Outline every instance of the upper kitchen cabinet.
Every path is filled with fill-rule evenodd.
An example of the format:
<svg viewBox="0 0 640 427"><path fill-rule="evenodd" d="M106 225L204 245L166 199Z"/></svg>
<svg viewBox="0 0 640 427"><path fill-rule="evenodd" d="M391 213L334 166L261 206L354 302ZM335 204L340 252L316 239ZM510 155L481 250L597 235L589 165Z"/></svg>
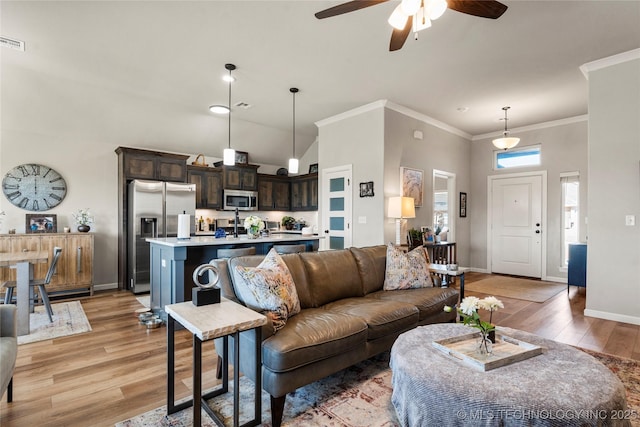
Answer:
<svg viewBox="0 0 640 427"><path fill-rule="evenodd" d="M290 196L290 179L286 177L272 175L258 174L258 208L262 211L276 210L281 211L288 211L291 209Z"/></svg>
<svg viewBox="0 0 640 427"><path fill-rule="evenodd" d="M222 170L198 166L187 166L187 181L196 185L196 209L222 209Z"/></svg>
<svg viewBox="0 0 640 427"><path fill-rule="evenodd" d="M245 165L241 166L238 165L234 166L222 166L221 168L223 172L223 189L229 189L255 191L258 189L257 174L258 165Z"/></svg>
<svg viewBox="0 0 640 427"><path fill-rule="evenodd" d="M314 211L318 209L318 174L316 173L310 174L302 175L291 178L291 211Z"/></svg>
<svg viewBox="0 0 640 427"><path fill-rule="evenodd" d="M156 180L178 182L186 182L187 175L186 162L189 156L122 147L119 147L115 150L119 157L119 167L122 169L118 172L128 180L139 179Z"/></svg>

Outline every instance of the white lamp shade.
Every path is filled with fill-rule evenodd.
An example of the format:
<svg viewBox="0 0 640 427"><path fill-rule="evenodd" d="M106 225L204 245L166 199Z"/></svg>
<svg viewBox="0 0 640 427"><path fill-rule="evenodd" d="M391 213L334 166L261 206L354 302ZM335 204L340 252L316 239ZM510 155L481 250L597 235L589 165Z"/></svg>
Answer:
<svg viewBox="0 0 640 427"><path fill-rule="evenodd" d="M414 198L410 197L390 197L389 200L388 213L388 217L393 218L415 218L415 209Z"/></svg>
<svg viewBox="0 0 640 427"><path fill-rule="evenodd" d="M513 137L509 137L505 136L505 137L494 139L492 142L494 146L500 149L506 150L514 147L519 144L520 138Z"/></svg>
<svg viewBox="0 0 640 427"><path fill-rule="evenodd" d="M232 166L235 165L235 150L231 148L225 148L223 152L223 164L228 166Z"/></svg>
<svg viewBox="0 0 640 427"><path fill-rule="evenodd" d="M295 158L291 158L289 159L288 168L288 172L291 173L298 173L299 169L299 160Z"/></svg>
<svg viewBox="0 0 640 427"><path fill-rule="evenodd" d="M399 30L403 30L406 24L407 18L412 15L407 15L403 12L402 8L402 4L399 4L394 10L388 19L388 23L393 27Z"/></svg>

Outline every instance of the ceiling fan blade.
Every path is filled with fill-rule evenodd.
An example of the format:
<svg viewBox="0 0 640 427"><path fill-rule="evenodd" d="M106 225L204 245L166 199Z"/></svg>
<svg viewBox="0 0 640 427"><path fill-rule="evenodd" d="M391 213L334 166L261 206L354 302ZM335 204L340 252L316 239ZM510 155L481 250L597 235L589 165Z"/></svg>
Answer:
<svg viewBox="0 0 640 427"><path fill-rule="evenodd" d="M351 12L372 6L376 5L380 3L386 2L389 0L354 0L324 10L316 13L315 15L317 19L322 19L339 15Z"/></svg>
<svg viewBox="0 0 640 427"><path fill-rule="evenodd" d="M404 28L401 30L394 28L391 37L389 50L394 51L398 50L402 48L408 36L411 31L412 25L412 16L408 17Z"/></svg>
<svg viewBox="0 0 640 427"><path fill-rule="evenodd" d="M481 17L493 19L497 19L507 10L507 6L495 0L447 0L448 8L459 12Z"/></svg>

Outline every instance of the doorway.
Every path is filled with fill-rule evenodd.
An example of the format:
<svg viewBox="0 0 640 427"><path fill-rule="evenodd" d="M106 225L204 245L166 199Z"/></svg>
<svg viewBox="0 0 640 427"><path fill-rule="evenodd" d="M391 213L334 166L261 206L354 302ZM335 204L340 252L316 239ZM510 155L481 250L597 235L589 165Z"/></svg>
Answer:
<svg viewBox="0 0 640 427"><path fill-rule="evenodd" d="M454 173L433 169L433 212L432 223L434 227L440 226L442 231L442 241L455 242L455 235L456 229L455 225L456 213L456 174Z"/></svg>
<svg viewBox="0 0 640 427"><path fill-rule="evenodd" d="M546 221L546 190L547 184L546 171L495 176L488 177L488 226L487 265L490 272L538 278L544 278L542 273L546 270L546 240L544 236Z"/></svg>
<svg viewBox="0 0 640 427"><path fill-rule="evenodd" d="M321 170L322 184L322 227L325 239L321 239L321 250L349 248L352 244L352 229L351 225L352 217L352 165L345 165Z"/></svg>

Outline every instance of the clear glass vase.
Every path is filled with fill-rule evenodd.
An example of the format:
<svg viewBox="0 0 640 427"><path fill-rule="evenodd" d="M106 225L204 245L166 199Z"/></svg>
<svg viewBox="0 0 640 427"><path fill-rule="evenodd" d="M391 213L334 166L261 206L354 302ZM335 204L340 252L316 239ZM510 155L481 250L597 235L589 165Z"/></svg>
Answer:
<svg viewBox="0 0 640 427"><path fill-rule="evenodd" d="M247 231L247 237L251 239L255 239L259 237L259 230L257 226L251 226Z"/></svg>
<svg viewBox="0 0 640 427"><path fill-rule="evenodd" d="M481 331L476 351L477 354L482 357L487 357L491 355L493 350L493 344L487 333Z"/></svg>

